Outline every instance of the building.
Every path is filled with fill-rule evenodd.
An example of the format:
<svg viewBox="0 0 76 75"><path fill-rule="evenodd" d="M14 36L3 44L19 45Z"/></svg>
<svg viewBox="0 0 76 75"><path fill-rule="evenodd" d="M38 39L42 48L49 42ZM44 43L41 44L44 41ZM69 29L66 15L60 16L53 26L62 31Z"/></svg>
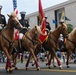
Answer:
<svg viewBox="0 0 76 75"><path fill-rule="evenodd" d="M47 19L51 26L52 30L53 30L58 26L59 22L60 18L61 19L61 15L65 16L63 17L62 18L62 19L66 19L64 18L66 17L70 19L70 21L66 21L67 24L72 24L73 26L74 27L75 27L76 21L76 0L69 0L67 1L62 3L48 8L44 9L45 15L45 16L49 18ZM38 14L38 10L37 12L35 12L31 14L27 15L27 19L29 19L30 26L33 27L33 26L38 24L38 16L37 18ZM53 21L54 19L57 23L58 24L54 24Z"/></svg>

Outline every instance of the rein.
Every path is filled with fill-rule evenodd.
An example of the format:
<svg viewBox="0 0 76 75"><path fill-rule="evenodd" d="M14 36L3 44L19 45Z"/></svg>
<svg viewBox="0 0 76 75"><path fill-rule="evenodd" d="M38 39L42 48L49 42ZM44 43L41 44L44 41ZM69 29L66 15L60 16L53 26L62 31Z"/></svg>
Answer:
<svg viewBox="0 0 76 75"><path fill-rule="evenodd" d="M76 43L67 38L67 40L71 42L74 46L74 50L73 48L74 51L76 48Z"/></svg>
<svg viewBox="0 0 76 75"><path fill-rule="evenodd" d="M26 36L25 37L30 40L33 44L34 45L38 44L38 42L29 38L30 37Z"/></svg>
<svg viewBox="0 0 76 75"><path fill-rule="evenodd" d="M50 32L48 36L49 36L49 38L53 40L56 44L57 43L55 39L50 36L51 32Z"/></svg>
<svg viewBox="0 0 76 75"><path fill-rule="evenodd" d="M8 51L10 49L14 42L13 40L12 42L9 40L1 33L4 29L0 32L0 34L5 40L9 42L9 46ZM13 29L11 28L5 28L8 29Z"/></svg>
<svg viewBox="0 0 76 75"><path fill-rule="evenodd" d="M9 42L9 46L8 50L9 50L15 41L12 42L6 38L3 34L1 34L4 39Z"/></svg>
<svg viewBox="0 0 76 75"><path fill-rule="evenodd" d="M51 32L50 32L48 36L48 38L49 38L54 41L56 46L57 46L57 43L55 39L50 36ZM52 47L55 49L58 49L54 47Z"/></svg>

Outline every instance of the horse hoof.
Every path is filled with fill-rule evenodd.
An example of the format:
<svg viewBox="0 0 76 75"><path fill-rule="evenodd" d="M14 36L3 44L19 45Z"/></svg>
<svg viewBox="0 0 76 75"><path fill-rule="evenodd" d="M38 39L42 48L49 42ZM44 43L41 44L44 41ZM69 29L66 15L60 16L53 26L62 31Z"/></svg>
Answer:
<svg viewBox="0 0 76 75"><path fill-rule="evenodd" d="M15 67L13 64L12 67Z"/></svg>
<svg viewBox="0 0 76 75"><path fill-rule="evenodd" d="M15 70L18 70L17 66L16 68L15 66Z"/></svg>
<svg viewBox="0 0 76 75"><path fill-rule="evenodd" d="M59 69L63 69L62 66L59 66Z"/></svg>
<svg viewBox="0 0 76 75"><path fill-rule="evenodd" d="M26 70L28 70L28 68L26 66Z"/></svg>
<svg viewBox="0 0 76 75"><path fill-rule="evenodd" d="M34 64L31 65L34 66Z"/></svg>
<svg viewBox="0 0 76 75"><path fill-rule="evenodd" d="M68 65L67 68L70 68Z"/></svg>
<svg viewBox="0 0 76 75"><path fill-rule="evenodd" d="M6 69L6 72L9 73L9 69Z"/></svg>
<svg viewBox="0 0 76 75"><path fill-rule="evenodd" d="M12 73L13 71L14 70L9 70L9 73Z"/></svg>
<svg viewBox="0 0 76 75"><path fill-rule="evenodd" d="M40 69L40 67L38 67L37 70L38 72Z"/></svg>
<svg viewBox="0 0 76 75"><path fill-rule="evenodd" d="M49 64L48 68L50 69L51 68Z"/></svg>
<svg viewBox="0 0 76 75"><path fill-rule="evenodd" d="M56 65L54 65L52 66L56 67Z"/></svg>
<svg viewBox="0 0 76 75"><path fill-rule="evenodd" d="M48 63L46 63L46 65L47 67Z"/></svg>

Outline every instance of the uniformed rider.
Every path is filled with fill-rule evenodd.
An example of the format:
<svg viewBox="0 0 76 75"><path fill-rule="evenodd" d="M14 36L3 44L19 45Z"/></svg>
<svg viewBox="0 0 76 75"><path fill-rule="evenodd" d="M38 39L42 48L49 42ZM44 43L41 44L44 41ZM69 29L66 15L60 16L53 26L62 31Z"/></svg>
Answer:
<svg viewBox="0 0 76 75"><path fill-rule="evenodd" d="M1 15L2 6L0 4L0 27L3 27L3 29L6 25L6 20L4 15L2 13Z"/></svg>
<svg viewBox="0 0 76 75"><path fill-rule="evenodd" d="M25 19L26 12L20 12L21 18L19 21L23 27L30 28L30 27L29 23L27 19Z"/></svg>

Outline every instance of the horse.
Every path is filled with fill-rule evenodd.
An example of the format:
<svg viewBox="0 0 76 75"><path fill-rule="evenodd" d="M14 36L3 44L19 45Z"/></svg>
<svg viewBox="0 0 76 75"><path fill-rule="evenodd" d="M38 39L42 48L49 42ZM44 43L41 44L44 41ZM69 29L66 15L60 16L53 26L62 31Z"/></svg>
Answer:
<svg viewBox="0 0 76 75"><path fill-rule="evenodd" d="M57 45L58 39L61 33L62 34L63 34L64 37L68 37L67 34L68 36L67 26L65 22L61 22L59 26L51 33L48 34L48 39L42 43L43 47L45 47L45 49L49 51L51 55L50 59L49 59L47 64L48 64L50 68L51 60L51 59L55 57L57 60L58 65L61 70L62 68L61 63L56 54L57 49ZM31 55L30 55L26 64L28 63L29 64L30 59ZM41 45L39 44L40 45L39 48L40 48ZM38 50L39 50L40 49L38 49ZM26 65L26 67L27 67L27 66Z"/></svg>
<svg viewBox="0 0 76 75"><path fill-rule="evenodd" d="M67 54L67 60L66 63L68 69L69 67L69 58L71 54L71 52L76 54L76 27L71 31L73 32L69 33L68 38L67 37L65 43L65 47Z"/></svg>
<svg viewBox="0 0 76 75"><path fill-rule="evenodd" d="M38 25L35 26L31 29L27 31L24 35L22 39L22 46L24 47L24 51L26 51L26 50L30 52L30 56L31 54L32 56L33 57L36 64L37 71L38 70L40 70L39 63L38 65L36 57L34 53L35 49L37 46L39 42L39 38L40 34L44 35L45 36L47 34L43 34L41 31L41 30L40 26L36 26ZM14 65L16 69L16 60L14 60ZM26 71L28 68L28 63L26 63ZM16 45L13 46L17 47L17 43ZM16 55L14 59L15 59L17 55ZM29 61L28 60L28 62L29 62Z"/></svg>
<svg viewBox="0 0 76 75"><path fill-rule="evenodd" d="M6 26L0 33L0 48L5 54L7 58L7 60L6 67L5 67L7 72L12 72L13 71L11 63L11 55L13 48L12 50L13 46L14 40L14 35L15 27L17 29L21 29L22 27L18 20L18 18L16 14L14 13L16 12L12 12L9 16L8 14L9 20L8 18L8 22Z"/></svg>
<svg viewBox="0 0 76 75"><path fill-rule="evenodd" d="M50 52L51 56L50 59L48 60L48 63L47 63L50 69L51 59L54 59L54 57L56 58L57 62L58 63L59 69L62 69L62 65L61 65L60 59L58 58L58 56L56 55L56 51L57 51L57 44L60 34L63 34L64 37L68 37L68 31L67 31L67 27L66 24L64 22L60 23L61 24L61 26L59 26L51 33L50 37L49 37L51 41L50 41L50 43L46 42L43 44L48 50L50 50L49 52ZM48 45L46 46L47 43ZM51 47L49 47L51 45ZM49 44L51 44L49 45Z"/></svg>

